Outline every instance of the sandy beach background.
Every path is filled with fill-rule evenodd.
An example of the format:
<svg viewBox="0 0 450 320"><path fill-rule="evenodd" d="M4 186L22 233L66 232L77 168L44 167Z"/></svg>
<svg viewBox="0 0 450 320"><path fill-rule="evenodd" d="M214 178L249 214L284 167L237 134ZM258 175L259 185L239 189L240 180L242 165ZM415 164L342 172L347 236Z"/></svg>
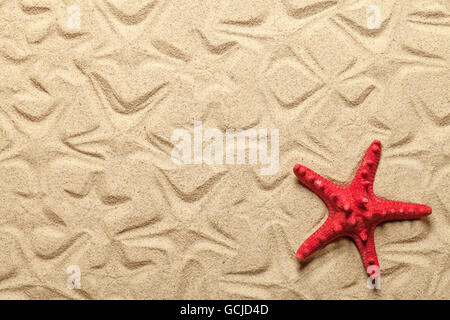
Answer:
<svg viewBox="0 0 450 320"><path fill-rule="evenodd" d="M174 299L450 299L450 3L446 1L357 1L231 0L227 1L101 0L0 0L0 299ZM377 195L386 199L427 204L433 208L433 215L419 221L390 222L376 228L375 241L381 268L381 290L366 289L366 273L354 242L344 238L331 243L301 265L294 256L298 247L328 216L323 202L298 182L291 169L298 162L341 184L350 182L366 148L376 138L384 144L374 188ZM260 175L260 164L206 164L176 165L171 159L173 131L180 127L192 132L194 121L201 121L204 129L216 128L222 132L232 128L279 129L279 169L274 175ZM78 274L80 289L68 286Z"/></svg>

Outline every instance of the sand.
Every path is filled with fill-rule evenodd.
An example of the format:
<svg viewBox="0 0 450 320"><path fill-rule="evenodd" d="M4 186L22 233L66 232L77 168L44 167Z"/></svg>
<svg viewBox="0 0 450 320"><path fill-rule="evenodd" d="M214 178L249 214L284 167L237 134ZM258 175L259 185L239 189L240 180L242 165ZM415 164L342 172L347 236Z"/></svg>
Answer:
<svg viewBox="0 0 450 320"><path fill-rule="evenodd" d="M8 299L362 299L450 299L450 5L448 1L281 1L248 0L218 1L64 0L0 0L0 299ZM298 247L327 217L327 209L320 199L298 182L291 170L298 162L343 185L351 180L364 152L374 138L382 141L383 151L374 186L375 194L386 199L427 204L433 208L432 216L421 220L384 223L375 230L375 241L381 268L381 291L366 288L367 276L355 244L346 238L335 241L301 264L294 255ZM175 145L170 136L177 128L193 134L196 120L204 130L215 129L224 134L230 129L279 130L279 165L275 174L261 175L262 163L205 163L175 164L171 156Z"/></svg>

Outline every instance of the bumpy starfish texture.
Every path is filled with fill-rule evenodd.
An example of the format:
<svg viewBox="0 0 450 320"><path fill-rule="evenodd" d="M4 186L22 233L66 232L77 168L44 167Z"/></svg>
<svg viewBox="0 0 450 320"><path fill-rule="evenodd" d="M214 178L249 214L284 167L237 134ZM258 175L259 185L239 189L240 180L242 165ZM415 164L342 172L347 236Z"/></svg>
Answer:
<svg viewBox="0 0 450 320"><path fill-rule="evenodd" d="M357 246L362 258L366 271L370 265L379 266L374 243L374 232L377 225L385 221L417 219L430 215L432 211L430 207L421 204L405 203L381 199L374 194L373 187L374 179L381 153L381 142L375 139L368 149L352 182L346 186L340 186L324 178L315 172L299 164L295 165L293 170L299 181L320 197L328 207L329 213L328 217L324 224L309 237L298 249L296 256L301 261L309 257L316 251L339 237L349 237L353 239Z"/></svg>

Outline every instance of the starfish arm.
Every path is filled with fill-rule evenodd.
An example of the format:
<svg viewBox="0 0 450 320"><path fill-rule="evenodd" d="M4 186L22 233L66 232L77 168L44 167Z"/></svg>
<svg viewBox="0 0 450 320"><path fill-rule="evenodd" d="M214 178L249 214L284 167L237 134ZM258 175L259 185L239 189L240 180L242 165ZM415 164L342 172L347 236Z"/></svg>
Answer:
<svg viewBox="0 0 450 320"><path fill-rule="evenodd" d="M307 238L297 251L296 256L300 261L304 260L320 249L328 244L338 237L342 236L342 228L337 227L332 218L328 218L321 227L314 232L311 236Z"/></svg>
<svg viewBox="0 0 450 320"><path fill-rule="evenodd" d="M329 209L337 202L337 198L333 200L333 195L335 195L335 191L344 189L343 187L332 182L323 177L312 170L306 167L299 164L296 164L293 169L294 173L300 182L320 197L324 202Z"/></svg>
<svg viewBox="0 0 450 320"><path fill-rule="evenodd" d="M374 140L369 147L366 152L364 156L360 166L352 182L352 186L358 187L361 190L366 190L369 194L373 194L373 185L376 172L380 158L381 154L381 142L378 140Z"/></svg>
<svg viewBox="0 0 450 320"><path fill-rule="evenodd" d="M394 201L386 200L378 198L374 210L374 214L381 215L383 221L400 220L406 220L419 219L427 216L432 213L432 208L426 205L413 203L409 203Z"/></svg>
<svg viewBox="0 0 450 320"><path fill-rule="evenodd" d="M375 247L374 236L375 224L368 230L363 230L361 234L357 236L356 235L352 236L352 237L356 244L359 251L365 267L367 272L369 273L368 269L370 265L380 266L378 261Z"/></svg>

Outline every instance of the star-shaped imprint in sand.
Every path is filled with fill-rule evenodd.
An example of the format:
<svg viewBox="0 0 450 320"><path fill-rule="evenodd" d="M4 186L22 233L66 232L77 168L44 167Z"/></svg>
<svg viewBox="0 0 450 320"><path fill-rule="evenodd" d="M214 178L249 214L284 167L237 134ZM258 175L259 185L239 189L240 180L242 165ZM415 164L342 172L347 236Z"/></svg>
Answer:
<svg viewBox="0 0 450 320"><path fill-rule="evenodd" d="M430 215L432 211L430 207L421 204L405 203L381 199L374 194L373 187L374 179L381 153L381 141L375 140L368 149L352 182L346 186L340 186L324 178L313 171L299 164L295 165L293 170L299 181L319 196L328 207L329 215L324 224L309 237L298 249L296 256L301 261L309 257L316 251L339 237L349 237L353 239L359 249L363 262L368 273L371 265L379 266L374 243L374 232L377 225L385 221L417 219Z"/></svg>

